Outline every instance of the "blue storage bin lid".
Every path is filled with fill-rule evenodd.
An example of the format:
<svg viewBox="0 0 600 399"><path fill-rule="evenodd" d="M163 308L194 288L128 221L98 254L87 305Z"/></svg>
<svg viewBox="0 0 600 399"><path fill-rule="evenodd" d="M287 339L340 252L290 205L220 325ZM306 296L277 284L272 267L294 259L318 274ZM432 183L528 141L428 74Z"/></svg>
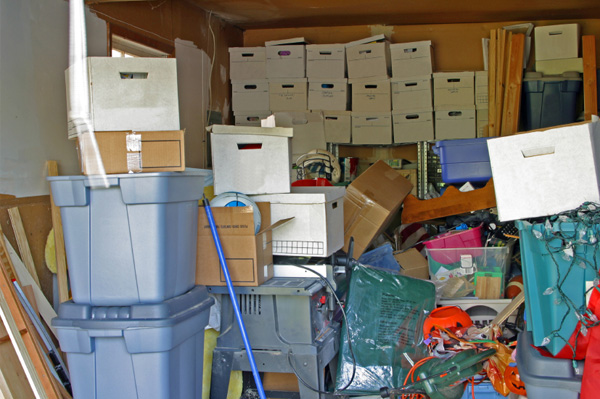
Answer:
<svg viewBox="0 0 600 399"><path fill-rule="evenodd" d="M204 188L204 179L212 173L208 170L188 168L183 172L165 172L106 175L109 187L120 187L124 204L130 204L165 203L191 201L199 200L203 196ZM103 190L100 177L90 176L76 175L78 176L60 176L46 177L51 185L54 202L58 207L73 206L84 206L89 205L89 192L92 188L96 190Z"/></svg>
<svg viewBox="0 0 600 399"><path fill-rule="evenodd" d="M52 326L59 328L71 328L110 330L122 330L130 328L150 328L169 327L179 323L210 308L215 300L208 296L206 286L196 286L187 293L160 303L150 304L142 304L127 306L96 306L77 304L72 301L64 302L59 306L58 317L52 320Z"/></svg>

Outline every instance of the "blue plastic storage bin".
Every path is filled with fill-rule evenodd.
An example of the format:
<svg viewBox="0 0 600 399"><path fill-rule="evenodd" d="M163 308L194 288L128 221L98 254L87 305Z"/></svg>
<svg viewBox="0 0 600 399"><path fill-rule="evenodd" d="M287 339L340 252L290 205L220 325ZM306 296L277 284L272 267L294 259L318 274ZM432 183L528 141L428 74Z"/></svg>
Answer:
<svg viewBox="0 0 600 399"><path fill-rule="evenodd" d="M505 399L505 397L496 391L491 383L492 382L484 382L474 386L475 399ZM461 399L472 399L472 387L471 383L468 383L465 389L465 391Z"/></svg>
<svg viewBox="0 0 600 399"><path fill-rule="evenodd" d="M478 183L487 182L492 176L489 155L487 145L488 138L477 138L475 139L445 140L436 142L433 148L434 153L439 156L442 170L442 180L446 183L463 183L467 182Z"/></svg>
<svg viewBox="0 0 600 399"><path fill-rule="evenodd" d="M137 305L126 307L95 307L67 302L60 305L57 317L51 322L57 331L61 349L67 356L74 399L185 399L202 397L204 331L208 321L211 306L214 302L204 286L197 286L187 293L159 304Z"/></svg>
<svg viewBox="0 0 600 399"><path fill-rule="evenodd" d="M577 373L573 365L572 360L551 358L542 356L536 349L532 347L533 342L531 332L521 332L518 336L516 358L520 379L524 382L528 399L579 399L584 365L583 361L577 361Z"/></svg>
<svg viewBox="0 0 600 399"><path fill-rule="evenodd" d="M596 268L600 263L600 251L595 250L597 245L581 245L576 242L584 230L589 238L590 231L572 222L553 223L552 231L561 231L573 237L574 253L577 257L576 261L566 260L560 250L562 242L559 238L550 239L546 248L546 241L536 238L536 233L548 237L552 237L552 232L547 232L545 225L540 223L534 224L519 220L514 223L519 230L526 306L528 319L527 328L532 332L534 346L544 346L554 355L558 354L566 343L561 337L550 336L553 331L557 331L566 341L570 338L576 327L578 320L574 311L562 300L556 287L560 278L562 290L577 310L586 304L586 285L593 282L596 277ZM596 238L600 236L600 225L594 225L592 230ZM549 337L549 343L543 345L545 337ZM584 261L587 263L585 269L579 264Z"/></svg>
<svg viewBox="0 0 600 399"><path fill-rule="evenodd" d="M576 122L577 117L576 108L577 102L577 98L582 89L582 79L578 72L566 72L562 75L554 76L544 76L539 72L527 72L522 82L523 100L523 118L524 130L531 130Z"/></svg>
<svg viewBox="0 0 600 399"><path fill-rule="evenodd" d="M125 306L140 303L157 303L184 293L194 286L195 282L198 212L198 200L203 196L203 181L207 171L189 169L185 172L171 172L107 175L109 188L96 188L99 179L86 176L69 176L49 177L55 204L61 208L61 212L73 301L77 303L104 306L120 305Z"/></svg>

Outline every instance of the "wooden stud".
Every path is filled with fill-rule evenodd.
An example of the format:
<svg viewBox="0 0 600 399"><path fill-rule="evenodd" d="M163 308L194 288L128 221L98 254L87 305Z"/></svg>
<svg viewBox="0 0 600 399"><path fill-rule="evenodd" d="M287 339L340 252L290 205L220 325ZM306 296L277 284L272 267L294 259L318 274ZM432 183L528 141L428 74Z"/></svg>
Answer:
<svg viewBox="0 0 600 399"><path fill-rule="evenodd" d="M22 260L29 272L38 286L39 288L40 283L31 252L19 210L16 206L8 209L9 215L21 257Z"/></svg>
<svg viewBox="0 0 600 399"><path fill-rule="evenodd" d="M515 134L518 130L521 93L523 70L523 59L525 38L523 33L512 34L508 62L506 85L506 89L504 99L501 136L505 136Z"/></svg>
<svg viewBox="0 0 600 399"><path fill-rule="evenodd" d="M503 29L499 29L499 39L500 44L497 50L498 55L497 59L496 82L496 113L495 130L497 135L499 135L501 131L504 92L505 88L504 83L505 74L504 70L505 60L505 50L507 43L507 32Z"/></svg>
<svg viewBox="0 0 600 399"><path fill-rule="evenodd" d="M55 245L56 262L58 286L59 301L61 303L69 300L69 290L67 272L67 264L64 239L62 221L59 207L55 205L51 190L50 191L51 210L53 229L54 229ZM58 169L57 162L51 160L46 163L49 176L58 176Z"/></svg>
<svg viewBox="0 0 600 399"><path fill-rule="evenodd" d="M586 121L590 121L593 115L598 115L598 109L597 77L596 62L596 54L595 35L584 35L582 38L583 73L583 84L584 106L584 118Z"/></svg>
<svg viewBox="0 0 600 399"><path fill-rule="evenodd" d="M11 341L7 331L2 323L0 323L0 337L5 337L0 339L0 398L3 394L4 399L12 399L29 398L34 397L34 395ZM20 331L22 334L24 331Z"/></svg>
<svg viewBox="0 0 600 399"><path fill-rule="evenodd" d="M506 307L506 308L499 313L493 320L491 324L499 325L503 323L525 300L524 292L522 290Z"/></svg>
<svg viewBox="0 0 600 399"><path fill-rule="evenodd" d="M488 136L491 137L496 136L495 124L496 114L496 81L497 59L497 30L490 30L490 38L488 52Z"/></svg>

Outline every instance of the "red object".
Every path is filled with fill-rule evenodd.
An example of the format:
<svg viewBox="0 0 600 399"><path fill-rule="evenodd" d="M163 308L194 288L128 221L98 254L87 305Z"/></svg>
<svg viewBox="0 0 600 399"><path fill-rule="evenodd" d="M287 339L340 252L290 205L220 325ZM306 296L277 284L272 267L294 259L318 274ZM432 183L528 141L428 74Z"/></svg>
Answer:
<svg viewBox="0 0 600 399"><path fill-rule="evenodd" d="M434 330L434 326L439 326L447 329L461 327L468 327L474 324L468 314L458 306L443 306L445 307L440 307L433 310L426 319L423 326L423 330L425 338L429 336L432 330Z"/></svg>
<svg viewBox="0 0 600 399"><path fill-rule="evenodd" d="M586 356L581 389L581 399L586 399L597 398L598 392L600 392L600 328L597 326L588 330L587 337L589 340ZM600 317L600 293L597 286L592 290L589 306L590 311L597 317Z"/></svg>
<svg viewBox="0 0 600 399"><path fill-rule="evenodd" d="M327 179L323 178L318 178L314 179L306 179L298 180L292 183L291 186L295 187L308 186L333 186Z"/></svg>
<svg viewBox="0 0 600 399"><path fill-rule="evenodd" d="M320 304L322 304L322 305L326 303L327 299L327 297L325 296L321 296L321 298L319 300Z"/></svg>

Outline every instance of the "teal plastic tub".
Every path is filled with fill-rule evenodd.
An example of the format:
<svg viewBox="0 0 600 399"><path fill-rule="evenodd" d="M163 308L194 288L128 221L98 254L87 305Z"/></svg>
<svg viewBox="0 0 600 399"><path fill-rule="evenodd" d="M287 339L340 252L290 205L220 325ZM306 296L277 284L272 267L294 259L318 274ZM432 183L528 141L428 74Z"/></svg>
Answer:
<svg viewBox="0 0 600 399"><path fill-rule="evenodd" d="M519 220L514 222L519 230L526 306L528 320L527 327L533 334L533 345L544 346L552 355L556 355L562 350L574 331L578 321L574 310L581 308L586 304L586 291L597 275L597 266L600 262L600 253L598 243L585 245L576 243L579 237L590 239L592 231L596 239L600 239L600 225L594 225L591 230L571 222L553 223L551 232L546 231L545 225L540 223L534 224ZM572 237L574 258L567 258L562 250L563 242L552 234L561 230L565 236ZM561 281L561 289L569 301L564 301L556 288ZM535 236L548 237L548 241L539 239ZM552 335L553 330L565 339Z"/></svg>
<svg viewBox="0 0 600 399"><path fill-rule="evenodd" d="M98 178L83 176L69 176L49 177L54 201L61 211L72 296L75 303L99 306L126 306L141 303L157 303L184 293L194 286L196 273L196 254L198 219L198 201L203 195L204 177L208 175L209 171L188 169L184 172L169 172L107 175L109 188L98 187Z"/></svg>
<svg viewBox="0 0 600 399"><path fill-rule="evenodd" d="M67 356L74 399L185 399L202 397L204 331L208 321L211 306L214 302L204 286L197 286L187 293L159 304L137 305L126 307L95 307L67 302L60 305L57 317L51 322L57 331L61 349Z"/></svg>

